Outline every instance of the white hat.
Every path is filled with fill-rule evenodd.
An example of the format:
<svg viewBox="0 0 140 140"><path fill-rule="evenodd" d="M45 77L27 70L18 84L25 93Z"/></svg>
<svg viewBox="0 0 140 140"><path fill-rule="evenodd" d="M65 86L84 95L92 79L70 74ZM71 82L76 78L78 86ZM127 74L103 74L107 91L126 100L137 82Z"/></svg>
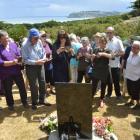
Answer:
<svg viewBox="0 0 140 140"><path fill-rule="evenodd" d="M40 31L40 36L45 35L46 35L46 32L43 30Z"/></svg>
<svg viewBox="0 0 140 140"><path fill-rule="evenodd" d="M108 26L106 30L109 31L114 32L114 28L110 26L109 28Z"/></svg>
<svg viewBox="0 0 140 140"><path fill-rule="evenodd" d="M51 44L52 46L52 40L49 38L47 38L46 41L47 42Z"/></svg>

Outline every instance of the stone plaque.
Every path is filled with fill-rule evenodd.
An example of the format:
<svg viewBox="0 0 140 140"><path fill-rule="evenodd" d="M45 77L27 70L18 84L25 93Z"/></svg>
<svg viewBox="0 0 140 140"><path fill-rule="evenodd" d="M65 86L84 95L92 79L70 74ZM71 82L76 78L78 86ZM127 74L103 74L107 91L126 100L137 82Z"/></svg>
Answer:
<svg viewBox="0 0 140 140"><path fill-rule="evenodd" d="M75 122L77 122L81 124L81 132L88 135L91 139L92 131L92 91L91 84L67 83L56 83L56 99L57 107L58 123L68 122L69 121L69 117L72 116Z"/></svg>

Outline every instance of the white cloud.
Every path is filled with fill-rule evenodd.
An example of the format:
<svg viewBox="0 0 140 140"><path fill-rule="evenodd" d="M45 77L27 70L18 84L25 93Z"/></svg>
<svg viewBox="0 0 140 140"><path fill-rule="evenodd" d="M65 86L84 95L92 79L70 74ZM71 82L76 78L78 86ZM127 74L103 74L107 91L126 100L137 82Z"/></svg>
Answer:
<svg viewBox="0 0 140 140"><path fill-rule="evenodd" d="M77 9L77 7L73 7L70 5L62 4L64 5L57 4L51 3L53 4L49 4L48 9L52 10L53 11L60 11L64 12L67 11L71 11L75 9Z"/></svg>

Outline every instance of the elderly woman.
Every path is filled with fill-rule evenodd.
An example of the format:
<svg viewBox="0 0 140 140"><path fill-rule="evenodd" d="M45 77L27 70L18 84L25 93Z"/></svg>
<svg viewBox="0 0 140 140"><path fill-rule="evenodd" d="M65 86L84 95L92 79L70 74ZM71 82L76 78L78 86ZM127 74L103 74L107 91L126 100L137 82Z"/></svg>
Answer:
<svg viewBox="0 0 140 140"><path fill-rule="evenodd" d="M83 78L84 76L85 78L85 82L88 83L89 81L86 75L86 72L87 68L91 63L89 56L90 55L92 54L92 47L91 49L88 37L82 37L81 39L82 47L78 50L77 57L78 62L79 60L78 65L78 77L77 82L80 83L82 82Z"/></svg>
<svg viewBox="0 0 140 140"><path fill-rule="evenodd" d="M82 44L78 43L77 38L75 34L71 33L69 36L69 37L71 41L71 48L73 51L72 56L70 60L70 67L71 77L71 81L69 82L76 83L77 83L78 69L78 62L76 58L77 53L79 49L81 46L81 45Z"/></svg>
<svg viewBox="0 0 140 140"><path fill-rule="evenodd" d="M104 99L106 87L108 75L109 75L109 68L108 63L109 65L109 59L112 58L113 55L109 53L111 52L107 49L106 48L107 41L106 37L102 36L101 38L100 36L99 43L99 47L95 48L92 55L93 65L94 69L92 82L92 86L93 90L92 88L93 96L94 96L96 92L98 82L99 82L100 79L101 81L101 90L100 103L100 107L103 107L104 105L104 101L103 101Z"/></svg>
<svg viewBox="0 0 140 140"><path fill-rule="evenodd" d="M21 55L19 50L17 46L14 42L9 42L9 40L8 33L5 31L0 31L0 66L0 79L2 80L4 89L5 90L5 94L6 100L8 107L9 110L14 110L14 101L12 93L12 88L13 82L15 82L19 90L20 95L21 99L21 101L24 107L27 108L29 107L27 101L27 94L25 88L25 86L23 78L21 71L20 63L21 59Z"/></svg>
<svg viewBox="0 0 140 140"><path fill-rule="evenodd" d="M44 63L45 71L45 79L47 84L47 88L48 87L50 88L50 92L53 93L55 93L55 87L54 87L55 85L53 75L53 71L52 56L52 44L51 39L47 38L47 35L45 31L40 31L41 34L40 37L41 40L46 53L46 58L47 60L45 64Z"/></svg>
<svg viewBox="0 0 140 140"><path fill-rule="evenodd" d="M129 56L127 60L126 69L126 73L125 77L127 78L127 87L128 93L130 96L131 100L127 103L126 104L127 106L131 106L131 108L136 109L140 109L140 100L139 102L140 96L140 41L134 41L132 45L131 51ZM134 100L136 100L136 105L134 105Z"/></svg>
<svg viewBox="0 0 140 140"><path fill-rule="evenodd" d="M69 75L69 69L70 53L70 47L71 45L70 40L67 34L64 30L62 30L58 32L58 34L56 42L54 43L53 50L53 57L54 77L55 82L69 82L70 78Z"/></svg>
<svg viewBox="0 0 140 140"><path fill-rule="evenodd" d="M26 66L26 70L27 78L28 78L31 92L32 105L32 109L35 110L37 109L37 104L49 106L51 105L45 101L46 90L45 85L45 77L44 64L46 61L46 54L42 44L40 40L39 39L40 34L38 30L34 28L33 28L29 30L29 36L27 40L23 43L22 52L23 59ZM39 96L38 93L38 83L39 85Z"/></svg>

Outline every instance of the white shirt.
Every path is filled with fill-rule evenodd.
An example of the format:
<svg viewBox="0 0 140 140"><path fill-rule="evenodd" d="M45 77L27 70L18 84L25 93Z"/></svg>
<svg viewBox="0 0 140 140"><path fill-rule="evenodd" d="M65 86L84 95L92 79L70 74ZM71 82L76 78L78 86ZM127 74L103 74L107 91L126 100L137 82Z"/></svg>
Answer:
<svg viewBox="0 0 140 140"><path fill-rule="evenodd" d="M125 76L128 80L129 79L133 81L137 81L140 77L140 53L136 55L132 55L134 54L131 52L127 60L126 68L126 72Z"/></svg>
<svg viewBox="0 0 140 140"><path fill-rule="evenodd" d="M107 44L107 48L113 53L117 52L118 53L125 50L124 49L124 48L121 40L114 36L111 40L109 40ZM116 56L114 60L111 60L110 58L109 62L109 66L112 68L120 68L120 56L117 57Z"/></svg>

